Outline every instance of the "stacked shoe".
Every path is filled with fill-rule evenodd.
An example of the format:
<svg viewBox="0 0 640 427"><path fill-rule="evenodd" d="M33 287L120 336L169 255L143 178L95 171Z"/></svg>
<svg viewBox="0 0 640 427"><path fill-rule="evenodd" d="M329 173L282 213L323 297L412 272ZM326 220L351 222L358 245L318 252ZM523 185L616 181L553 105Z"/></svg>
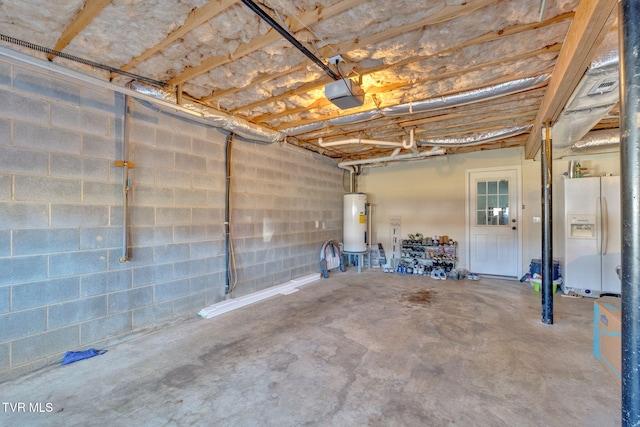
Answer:
<svg viewBox="0 0 640 427"><path fill-rule="evenodd" d="M445 280L447 279L447 275L445 270L439 267L435 267L431 272L431 278L435 279L436 280Z"/></svg>

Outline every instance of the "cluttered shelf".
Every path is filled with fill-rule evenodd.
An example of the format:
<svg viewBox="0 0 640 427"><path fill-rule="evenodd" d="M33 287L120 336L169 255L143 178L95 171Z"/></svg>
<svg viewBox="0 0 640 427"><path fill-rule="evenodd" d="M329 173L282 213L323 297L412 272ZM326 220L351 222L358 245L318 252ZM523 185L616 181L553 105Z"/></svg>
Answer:
<svg viewBox="0 0 640 427"><path fill-rule="evenodd" d="M386 271L402 274L427 275L438 279L455 278L461 278L466 276L466 272L456 268L458 257L457 251L458 247L457 242L447 236L440 236L426 237L419 233L415 234L409 234L407 239L402 239L401 256L399 259L394 259L393 266Z"/></svg>

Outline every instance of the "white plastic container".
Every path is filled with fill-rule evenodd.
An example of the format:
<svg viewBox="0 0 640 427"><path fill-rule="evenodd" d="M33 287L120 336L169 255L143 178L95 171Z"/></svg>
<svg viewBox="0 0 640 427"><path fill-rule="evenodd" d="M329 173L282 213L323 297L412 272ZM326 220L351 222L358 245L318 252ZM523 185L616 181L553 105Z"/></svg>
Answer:
<svg viewBox="0 0 640 427"><path fill-rule="evenodd" d="M359 193L344 194L343 240L344 252L365 252L367 248L367 194Z"/></svg>

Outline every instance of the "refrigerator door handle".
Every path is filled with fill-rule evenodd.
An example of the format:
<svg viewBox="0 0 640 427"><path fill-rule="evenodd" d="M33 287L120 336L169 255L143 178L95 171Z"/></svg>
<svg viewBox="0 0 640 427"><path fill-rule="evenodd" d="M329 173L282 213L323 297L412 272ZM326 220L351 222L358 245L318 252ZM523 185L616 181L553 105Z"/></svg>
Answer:
<svg viewBox="0 0 640 427"><path fill-rule="evenodd" d="M602 255L606 255L608 248L608 215L607 202L606 197L601 197L601 202L602 216L601 220L602 236L602 245L601 249Z"/></svg>
<svg viewBox="0 0 640 427"><path fill-rule="evenodd" d="M602 210L601 197L596 197L596 237L596 249L598 255L602 255Z"/></svg>

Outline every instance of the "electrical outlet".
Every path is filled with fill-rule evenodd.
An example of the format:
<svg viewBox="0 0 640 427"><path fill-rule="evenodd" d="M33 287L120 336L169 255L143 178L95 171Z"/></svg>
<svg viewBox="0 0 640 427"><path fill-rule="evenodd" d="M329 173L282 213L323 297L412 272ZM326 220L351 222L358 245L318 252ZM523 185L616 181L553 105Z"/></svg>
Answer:
<svg viewBox="0 0 640 427"><path fill-rule="evenodd" d="M329 58L329 63L333 65L337 65L340 62L344 60L342 56L339 54L335 56Z"/></svg>

